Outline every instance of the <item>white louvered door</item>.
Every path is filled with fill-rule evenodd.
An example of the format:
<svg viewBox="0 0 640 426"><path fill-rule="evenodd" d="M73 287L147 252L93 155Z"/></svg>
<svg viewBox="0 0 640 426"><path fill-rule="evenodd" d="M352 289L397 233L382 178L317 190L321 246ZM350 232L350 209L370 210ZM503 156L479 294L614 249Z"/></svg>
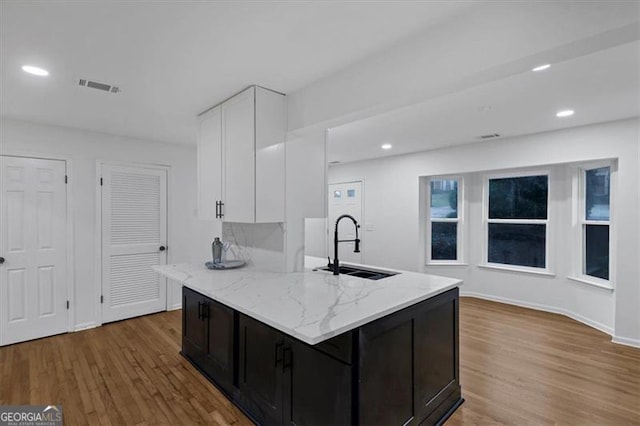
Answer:
<svg viewBox="0 0 640 426"><path fill-rule="evenodd" d="M167 170L139 167L127 167L102 164L102 322L106 323L160 311L166 309L166 281L150 268L154 265L166 264L167 258L166 244L167 238Z"/></svg>

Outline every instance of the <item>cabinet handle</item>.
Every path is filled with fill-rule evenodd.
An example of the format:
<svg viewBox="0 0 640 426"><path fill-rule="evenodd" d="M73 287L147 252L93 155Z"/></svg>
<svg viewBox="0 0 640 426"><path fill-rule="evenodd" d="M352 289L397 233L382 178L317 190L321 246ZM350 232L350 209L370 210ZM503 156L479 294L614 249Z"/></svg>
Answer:
<svg viewBox="0 0 640 426"><path fill-rule="evenodd" d="M281 354L282 352L282 348L284 344L284 342L277 342L275 346L275 366L277 367L283 360L283 358Z"/></svg>
<svg viewBox="0 0 640 426"><path fill-rule="evenodd" d="M209 318L210 308L209 302L204 302L202 303L203 307L202 320L207 319Z"/></svg>
<svg viewBox="0 0 640 426"><path fill-rule="evenodd" d="M283 372L287 369L291 369L293 365L293 355L291 347L287 347L283 349Z"/></svg>
<svg viewBox="0 0 640 426"><path fill-rule="evenodd" d="M223 206L224 208L224 204L221 200L220 202L220 218L223 218L224 217Z"/></svg>
<svg viewBox="0 0 640 426"><path fill-rule="evenodd" d="M203 320L204 320L204 307L205 303L203 302L198 302L198 319Z"/></svg>
<svg viewBox="0 0 640 426"><path fill-rule="evenodd" d="M216 216L215 216L217 220L220 217L219 212L220 202L218 201L216 201Z"/></svg>

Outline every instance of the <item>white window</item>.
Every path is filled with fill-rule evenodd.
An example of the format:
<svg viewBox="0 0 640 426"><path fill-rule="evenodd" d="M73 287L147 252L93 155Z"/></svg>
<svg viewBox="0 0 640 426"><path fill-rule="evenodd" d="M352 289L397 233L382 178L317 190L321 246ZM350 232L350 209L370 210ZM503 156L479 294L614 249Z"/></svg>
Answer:
<svg viewBox="0 0 640 426"><path fill-rule="evenodd" d="M581 280L610 288L611 274L611 226L612 196L611 192L612 166L610 162L604 163L594 163L578 168L577 201L578 222L576 240L579 245L578 251L581 255L578 264L575 268L577 277Z"/></svg>
<svg viewBox="0 0 640 426"><path fill-rule="evenodd" d="M463 229L462 186L463 180L457 177L436 177L428 179L427 192L428 211L427 236L427 264L457 264L462 263L462 235Z"/></svg>
<svg viewBox="0 0 640 426"><path fill-rule="evenodd" d="M484 263L488 266L525 271L549 273L549 251L548 247L549 225L549 174L545 172L532 172L492 176L485 178L484 193L484 210L485 238Z"/></svg>

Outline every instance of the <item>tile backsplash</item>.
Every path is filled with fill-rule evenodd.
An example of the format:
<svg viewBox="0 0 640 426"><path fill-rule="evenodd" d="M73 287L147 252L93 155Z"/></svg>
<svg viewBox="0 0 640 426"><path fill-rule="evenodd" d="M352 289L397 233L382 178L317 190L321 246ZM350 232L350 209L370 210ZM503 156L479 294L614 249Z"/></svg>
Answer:
<svg viewBox="0 0 640 426"><path fill-rule="evenodd" d="M222 239L231 243L232 245L227 255L227 259L240 259L246 261L248 266L258 268L262 270L276 272L285 272L286 264L285 237L285 229L283 223L266 223L256 224L234 223L224 223L222 229Z"/></svg>

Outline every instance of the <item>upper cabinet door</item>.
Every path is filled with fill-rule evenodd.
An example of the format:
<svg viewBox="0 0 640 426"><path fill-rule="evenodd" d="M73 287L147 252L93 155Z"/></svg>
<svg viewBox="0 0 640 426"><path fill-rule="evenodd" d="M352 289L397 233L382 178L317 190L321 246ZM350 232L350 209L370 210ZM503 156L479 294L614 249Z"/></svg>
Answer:
<svg viewBox="0 0 640 426"><path fill-rule="evenodd" d="M285 218L285 137L287 126L287 117L286 96L260 87L256 87L256 139L255 143L256 155L256 216L255 221L264 223L283 222Z"/></svg>
<svg viewBox="0 0 640 426"><path fill-rule="evenodd" d="M222 132L221 107L219 106L201 115L199 121L199 127L197 151L198 218L202 220L211 220L216 219L216 202L222 201Z"/></svg>
<svg viewBox="0 0 640 426"><path fill-rule="evenodd" d="M222 119L222 134L224 158L223 165L223 196L224 204L223 209L224 221L251 223L255 222L255 88L251 87L221 105Z"/></svg>

